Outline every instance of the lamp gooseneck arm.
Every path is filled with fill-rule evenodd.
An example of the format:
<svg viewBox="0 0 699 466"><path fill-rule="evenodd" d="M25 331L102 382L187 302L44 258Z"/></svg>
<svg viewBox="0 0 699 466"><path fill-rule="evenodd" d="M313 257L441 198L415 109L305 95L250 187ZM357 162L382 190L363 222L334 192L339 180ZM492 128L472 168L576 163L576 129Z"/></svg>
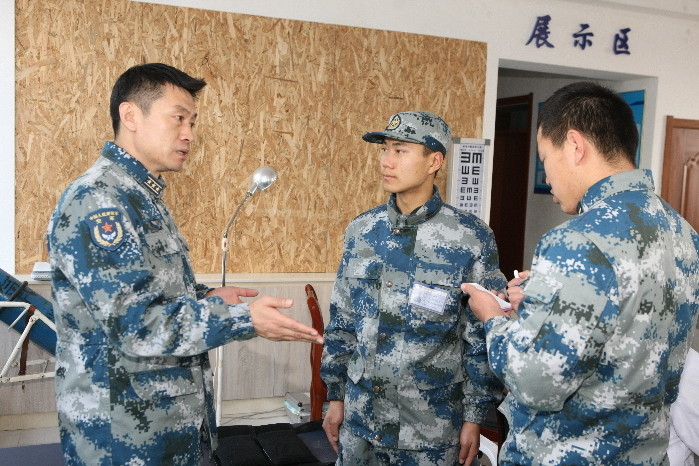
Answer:
<svg viewBox="0 0 699 466"><path fill-rule="evenodd" d="M228 242L228 234L229 230L233 224L240 211L245 204L252 196L255 192L248 191L243 199L237 207L226 226L223 233L222 238L222 286L226 286L226 266L227 262Z"/></svg>

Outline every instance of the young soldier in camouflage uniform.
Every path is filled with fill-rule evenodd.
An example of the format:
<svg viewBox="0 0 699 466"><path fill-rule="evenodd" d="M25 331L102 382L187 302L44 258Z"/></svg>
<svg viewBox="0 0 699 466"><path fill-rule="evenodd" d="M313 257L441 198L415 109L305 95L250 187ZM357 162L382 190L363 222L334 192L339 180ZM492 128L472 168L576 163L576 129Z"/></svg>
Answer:
<svg viewBox="0 0 699 466"><path fill-rule="evenodd" d="M699 236L684 219L655 193L650 171L634 169L638 135L630 108L616 93L596 84L582 82L561 88L545 104L538 118L538 148L554 198L565 212L579 215L545 234L539 242L530 272L510 282L509 297L520 313L517 321L503 317L493 298L465 283L461 288L470 295L471 308L486 325L490 366L510 391L500 408L509 420L510 431L500 455L500 464L615 465L665 464L669 433L668 410L677 395L682 366L699 310Z"/></svg>
<svg viewBox="0 0 699 466"><path fill-rule="evenodd" d="M212 399L211 374L207 351L230 341L252 338L256 334L272 339L318 340L316 331L280 313L276 308L288 308L292 304L290 299L264 297L243 305L238 296L255 296L257 291L232 287L212 289L196 284L185 242L161 197L166 185L160 174L181 170L194 139L193 128L196 117L195 96L205 83L167 65L146 64L128 69L114 84L110 107L116 141L106 143L97 162L66 189L54 212L48 228L55 317L58 333L56 387L60 431L66 465L198 465L201 461L200 432L216 448L216 427Z"/></svg>
<svg viewBox="0 0 699 466"><path fill-rule="evenodd" d="M464 281L477 282L489 289L504 289L506 281L499 269L496 244L491 229L476 217L444 204L433 182L452 140L448 125L434 113L412 111L392 115L385 131L364 134L363 140L382 145L380 165L384 189L391 194L387 203L361 214L350 223L345 234L345 247L332 297L321 373L328 388L330 405L323 425L330 442L339 452L339 465L454 465L457 461L470 463L478 451L480 424L503 388L487 367L483 327L465 307L459 285Z"/></svg>

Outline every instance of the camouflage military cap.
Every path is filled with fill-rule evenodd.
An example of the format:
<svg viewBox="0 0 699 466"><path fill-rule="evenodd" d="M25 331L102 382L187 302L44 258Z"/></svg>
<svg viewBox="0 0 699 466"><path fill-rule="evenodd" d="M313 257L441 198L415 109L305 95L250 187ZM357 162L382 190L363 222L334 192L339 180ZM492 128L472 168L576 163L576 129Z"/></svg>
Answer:
<svg viewBox="0 0 699 466"><path fill-rule="evenodd" d="M387 128L382 132L368 132L363 135L363 139L368 142L380 144L384 142L384 138L390 138L403 141L422 144L435 151L439 151L446 155L448 147L451 143L451 132L447 123L435 114L424 111L409 111L396 113L389 118Z"/></svg>

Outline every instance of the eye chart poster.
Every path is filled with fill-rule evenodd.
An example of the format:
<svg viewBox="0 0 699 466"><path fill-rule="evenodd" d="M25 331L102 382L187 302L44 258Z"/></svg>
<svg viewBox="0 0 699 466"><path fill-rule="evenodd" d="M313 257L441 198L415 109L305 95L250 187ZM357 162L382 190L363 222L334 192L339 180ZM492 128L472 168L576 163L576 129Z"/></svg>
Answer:
<svg viewBox="0 0 699 466"><path fill-rule="evenodd" d="M450 157L453 162L448 185L448 203L459 209L473 214L482 219L483 215L486 187L484 182L489 152L490 141L486 139L454 138Z"/></svg>

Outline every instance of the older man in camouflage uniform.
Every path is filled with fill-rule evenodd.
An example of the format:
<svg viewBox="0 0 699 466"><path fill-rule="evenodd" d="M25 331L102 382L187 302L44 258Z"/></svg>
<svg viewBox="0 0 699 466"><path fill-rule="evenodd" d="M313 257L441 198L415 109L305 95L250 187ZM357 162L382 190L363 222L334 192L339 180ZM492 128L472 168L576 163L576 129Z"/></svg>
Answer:
<svg viewBox="0 0 699 466"><path fill-rule="evenodd" d="M510 282L509 296L520 312L517 322L502 316L492 297L466 284L461 288L471 294L470 305L486 326L490 365L511 392L501 406L511 427L499 459L501 464L612 465L665 465L669 431L668 418L669 405L676 399L682 367L699 309L699 236L679 214L655 194L650 171L634 169L638 135L630 108L616 93L597 84L581 82L561 88L545 103L538 120L538 148L554 198L565 212L579 215L545 234L538 244L531 272Z"/></svg>
<svg viewBox="0 0 699 466"><path fill-rule="evenodd" d="M188 248L161 196L166 186L161 173L181 170L194 138L195 96L206 83L164 64L147 64L130 68L115 82L110 107L116 141L106 143L97 162L66 189L54 212L49 225L49 253L52 266L53 296L58 338L56 385L59 424L66 465L199 465L202 459L200 436L210 437L212 448L217 446L208 351L232 340L250 339L257 334L272 339L318 340L317 333L276 310L293 304L287 299L264 297L243 305L238 296L256 296L255 290L226 287L213 290L196 283L188 253Z"/></svg>
<svg viewBox="0 0 699 466"><path fill-rule="evenodd" d="M327 385L330 407L323 425L330 440L339 451L338 465L451 465L472 460L478 451L479 425L503 388L487 367L483 327L465 308L459 286L462 281L478 282L489 289L504 289L506 282L499 269L496 244L491 230L479 219L443 203L434 183L435 172L441 167L451 141L450 129L439 116L426 112L412 111L392 115L385 131L364 134L364 141L382 144L381 167L384 189L392 194L387 203L361 214L350 223L345 234L345 249L337 275L330 308L331 319L325 333L326 343L321 374Z"/></svg>

